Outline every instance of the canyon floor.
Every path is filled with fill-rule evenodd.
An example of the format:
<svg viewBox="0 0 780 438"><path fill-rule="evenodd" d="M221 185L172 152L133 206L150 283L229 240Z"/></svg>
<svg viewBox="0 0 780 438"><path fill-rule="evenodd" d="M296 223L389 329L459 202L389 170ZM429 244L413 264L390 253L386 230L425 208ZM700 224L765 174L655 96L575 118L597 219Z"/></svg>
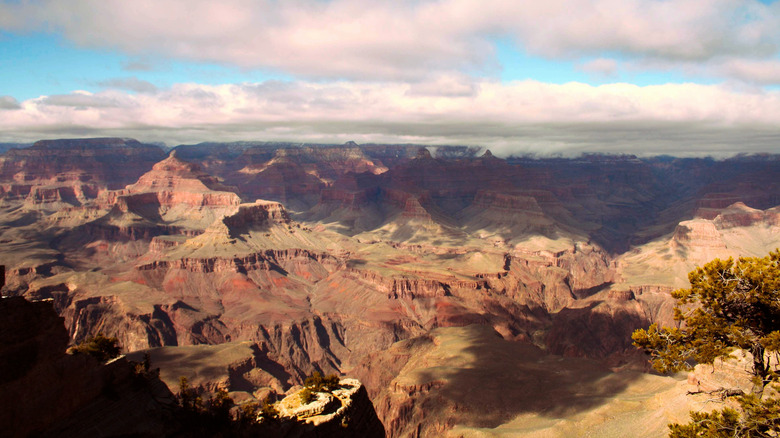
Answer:
<svg viewBox="0 0 780 438"><path fill-rule="evenodd" d="M663 436L668 422L685 420L688 410L702 408L703 401L686 395L686 378L648 375L646 361L631 345L630 333L651 323L673 324L671 290L687 285L687 271L716 257L762 256L780 245L780 156L740 156L725 160L593 155L574 158L496 157L481 148L398 145L307 145L255 143L181 145L170 151L124 138L41 141L28 148L7 150L0 159L0 262L7 267L5 294L35 300L52 299L73 343L99 333L117 337L130 356L149 351L169 386L183 374L204 391L225 387L240 401L284 396L315 370L358 378L365 386L388 436L617 436L628 430L639 436Z"/></svg>

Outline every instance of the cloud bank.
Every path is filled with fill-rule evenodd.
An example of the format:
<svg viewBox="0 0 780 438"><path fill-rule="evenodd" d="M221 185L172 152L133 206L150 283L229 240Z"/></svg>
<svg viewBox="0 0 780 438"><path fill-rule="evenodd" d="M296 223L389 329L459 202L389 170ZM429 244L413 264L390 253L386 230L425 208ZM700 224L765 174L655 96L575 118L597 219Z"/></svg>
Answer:
<svg viewBox="0 0 780 438"><path fill-rule="evenodd" d="M464 144L488 146L498 154L555 153L594 151L623 153L726 154L742 152L773 152L780 143L780 91L733 89L723 85L674 84L642 87L629 84L590 85L575 83L556 85L533 81L503 83L485 80L465 84L461 78L443 78L426 83L413 83L268 81L260 83L214 85L182 84L137 94L111 89L98 93L83 92L32 99L4 111L0 127L9 140L28 141L54 136L109 135L131 136L147 141L165 141L171 144L212 140L277 140L304 141L413 142L429 144Z"/></svg>
<svg viewBox="0 0 780 438"><path fill-rule="evenodd" d="M763 63L777 64L780 50L780 3L765 4L755 0L524 0L402 0L391 2L376 0L260 0L171 0L163 2L151 0L71 0L65 5L59 0L31 0L0 4L0 28L9 31L43 30L60 33L77 44L86 47L117 49L129 54L157 54L181 59L221 63L245 68L273 70L309 79L403 80L414 81L454 72L494 72L499 69L495 57L494 38L508 38L535 56L580 60L610 54L631 61L651 62L685 70L693 63L716 76L765 83L779 83L776 65L769 75L760 67ZM592 68L610 69L607 60Z"/></svg>

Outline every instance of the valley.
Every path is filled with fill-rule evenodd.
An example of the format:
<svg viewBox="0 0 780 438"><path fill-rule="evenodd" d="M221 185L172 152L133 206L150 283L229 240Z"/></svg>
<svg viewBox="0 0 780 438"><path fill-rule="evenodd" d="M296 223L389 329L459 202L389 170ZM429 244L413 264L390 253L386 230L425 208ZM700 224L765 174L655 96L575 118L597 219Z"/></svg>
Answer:
<svg viewBox="0 0 780 438"><path fill-rule="evenodd" d="M716 257L762 256L780 245L780 155L748 155L726 159L584 155L575 158L499 157L478 147L359 144L321 145L257 142L185 144L169 150L127 139L42 140L27 148L11 149L0 155L0 263L6 266L5 296L21 296L33 301L51 299L73 343L100 333L115 337L130 356L151 348L153 366L176 370L160 376L169 385L189 370L195 386L210 391L224 385L237 400L261 400L269 395L281 397L315 371L357 378L364 385L388 436L564 436L579 427L593 428L597 436L613 436L618 423L647 425L648 436L663 436L668 421L682 421L703 400L685 396L685 377L649 375L646 360L631 344L631 332L654 323L673 325L671 290L687 286L687 272ZM659 393L673 400L664 408Z"/></svg>

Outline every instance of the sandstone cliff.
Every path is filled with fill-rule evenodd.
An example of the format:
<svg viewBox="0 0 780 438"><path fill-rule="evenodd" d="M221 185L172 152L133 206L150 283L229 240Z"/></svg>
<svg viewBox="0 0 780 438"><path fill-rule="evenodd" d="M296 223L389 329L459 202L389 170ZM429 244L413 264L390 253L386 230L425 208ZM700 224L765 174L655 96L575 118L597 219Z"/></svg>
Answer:
<svg viewBox="0 0 780 438"><path fill-rule="evenodd" d="M0 159L0 198L12 201L23 201L30 208L43 208L54 210L69 205L81 205L96 197L102 190L120 188L134 181L154 163L164 156L162 150L158 146L145 145L131 139L102 138L98 139L48 140L37 142L28 148L10 149Z"/></svg>

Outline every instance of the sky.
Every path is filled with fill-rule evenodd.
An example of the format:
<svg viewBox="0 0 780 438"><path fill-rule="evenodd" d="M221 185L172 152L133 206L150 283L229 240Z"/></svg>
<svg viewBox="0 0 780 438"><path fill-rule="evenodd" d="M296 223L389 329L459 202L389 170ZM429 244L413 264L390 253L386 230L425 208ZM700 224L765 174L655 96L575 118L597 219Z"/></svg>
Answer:
<svg viewBox="0 0 780 438"><path fill-rule="evenodd" d="M498 155L540 154L568 155L586 152L722 156L740 153L780 152L780 1L735 0L431 0L279 0L0 0L0 142L29 142L46 138L117 136L172 145L210 141L261 141L456 144L485 146Z"/></svg>

